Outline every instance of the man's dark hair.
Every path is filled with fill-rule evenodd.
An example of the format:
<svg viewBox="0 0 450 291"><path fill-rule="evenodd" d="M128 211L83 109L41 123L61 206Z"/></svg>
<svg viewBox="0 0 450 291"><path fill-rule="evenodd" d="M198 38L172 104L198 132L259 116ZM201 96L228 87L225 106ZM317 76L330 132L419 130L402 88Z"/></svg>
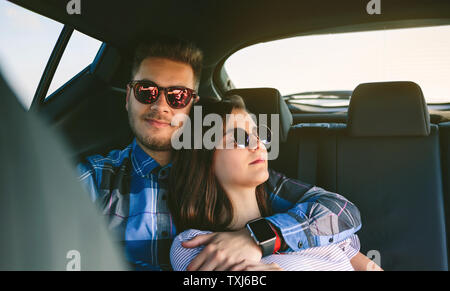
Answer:
<svg viewBox="0 0 450 291"><path fill-rule="evenodd" d="M198 87L200 82L203 59L203 53L193 42L174 38L159 38L149 42L138 45L135 51L132 68L132 77L136 74L143 60L149 57L155 57L164 58L184 63L189 65L193 68L196 90Z"/></svg>

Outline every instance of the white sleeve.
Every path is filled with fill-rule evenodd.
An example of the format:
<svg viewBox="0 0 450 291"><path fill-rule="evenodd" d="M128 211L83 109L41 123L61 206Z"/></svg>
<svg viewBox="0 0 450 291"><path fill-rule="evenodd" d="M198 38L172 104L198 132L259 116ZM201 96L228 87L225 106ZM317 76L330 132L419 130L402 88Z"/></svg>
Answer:
<svg viewBox="0 0 450 291"><path fill-rule="evenodd" d="M193 248L185 248L180 244L183 242L191 239L198 235L212 233L208 231L203 231L190 229L183 232L176 236L171 246L170 253L170 259L172 267L174 271L186 271L187 267L194 258L203 250L204 246Z"/></svg>
<svg viewBox="0 0 450 291"><path fill-rule="evenodd" d="M337 244L339 245L339 246L350 260L351 259L360 251L360 243L359 238L357 235L353 234L347 239Z"/></svg>

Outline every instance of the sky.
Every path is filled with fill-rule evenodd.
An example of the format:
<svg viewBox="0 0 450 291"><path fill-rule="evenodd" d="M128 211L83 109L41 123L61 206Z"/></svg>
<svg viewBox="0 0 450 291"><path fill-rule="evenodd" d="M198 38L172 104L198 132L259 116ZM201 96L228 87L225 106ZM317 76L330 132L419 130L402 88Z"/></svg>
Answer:
<svg viewBox="0 0 450 291"><path fill-rule="evenodd" d="M232 55L225 63L225 68L236 87L275 87L283 94L311 91L352 90L360 83L383 81L414 81L420 85L428 103L450 102L450 25L431 27L307 36L298 37L262 43L245 48ZM0 70L26 109L30 104L46 64L63 26L59 23L29 11L7 1L0 0ZM102 43L78 32L74 32L52 82L49 93L54 91L92 62Z"/></svg>

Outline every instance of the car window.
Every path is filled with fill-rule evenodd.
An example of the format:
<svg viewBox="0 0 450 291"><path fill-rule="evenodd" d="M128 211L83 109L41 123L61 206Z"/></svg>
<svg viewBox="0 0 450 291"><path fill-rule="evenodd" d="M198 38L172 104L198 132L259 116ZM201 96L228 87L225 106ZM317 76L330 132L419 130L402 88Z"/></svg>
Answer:
<svg viewBox="0 0 450 291"><path fill-rule="evenodd" d="M40 15L32 12L7 1L0 1L0 69L2 74L13 90L20 101L27 110L30 106L43 72L63 26L62 24Z"/></svg>
<svg viewBox="0 0 450 291"><path fill-rule="evenodd" d="M49 96L73 77L80 72L87 66L91 64L95 57L102 43L98 40L84 34L75 30L72 35L65 49L49 88L47 95L47 97Z"/></svg>
<svg viewBox="0 0 450 291"><path fill-rule="evenodd" d="M256 44L236 52L225 61L224 68L236 88L253 87L275 87L285 96L290 95L290 100L295 99L302 103L326 106L347 106L353 89L360 83L387 81L413 81L421 86L427 103L450 103L450 83L448 79L450 75L450 25L439 26L344 33L303 36Z"/></svg>

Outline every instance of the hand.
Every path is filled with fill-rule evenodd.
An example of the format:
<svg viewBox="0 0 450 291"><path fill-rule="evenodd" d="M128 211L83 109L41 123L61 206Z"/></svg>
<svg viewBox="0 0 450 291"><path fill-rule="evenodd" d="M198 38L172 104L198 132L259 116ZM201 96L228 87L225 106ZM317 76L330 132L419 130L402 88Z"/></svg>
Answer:
<svg viewBox="0 0 450 291"><path fill-rule="evenodd" d="M383 269L370 259L366 256L359 252L349 261L355 270L356 271L383 271Z"/></svg>
<svg viewBox="0 0 450 291"><path fill-rule="evenodd" d="M283 269L276 264L277 263L265 264L260 262L255 264L249 264L249 263L245 261L241 263L234 266L229 270L232 271L283 271Z"/></svg>
<svg viewBox="0 0 450 291"><path fill-rule="evenodd" d="M182 246L186 248L194 248L202 245L206 245L204 249L194 258L187 268L188 271L212 271L210 270L223 271L227 270L232 267L245 263L246 265L255 265L260 262L262 255L262 250L251 237L247 229L244 228L238 231L226 232L220 232L203 235L199 235L189 241L183 242Z"/></svg>

